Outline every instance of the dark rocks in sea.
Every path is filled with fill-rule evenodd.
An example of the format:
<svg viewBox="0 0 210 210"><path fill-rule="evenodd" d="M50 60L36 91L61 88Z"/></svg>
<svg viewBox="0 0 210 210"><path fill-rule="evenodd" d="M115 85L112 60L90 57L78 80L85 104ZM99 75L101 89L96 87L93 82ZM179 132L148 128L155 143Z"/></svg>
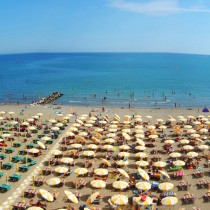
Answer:
<svg viewBox="0 0 210 210"><path fill-rule="evenodd" d="M44 98L43 98L38 101L33 103L33 105L44 105L52 103L54 101L60 97L64 95L60 92L53 92L53 93Z"/></svg>

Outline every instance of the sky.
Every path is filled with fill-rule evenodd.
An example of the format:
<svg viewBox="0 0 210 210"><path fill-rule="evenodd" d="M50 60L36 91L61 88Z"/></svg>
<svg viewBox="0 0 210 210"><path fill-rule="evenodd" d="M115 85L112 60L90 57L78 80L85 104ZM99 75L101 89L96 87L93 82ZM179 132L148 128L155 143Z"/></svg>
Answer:
<svg viewBox="0 0 210 210"><path fill-rule="evenodd" d="M0 54L11 53L40 52L166 52L202 54L210 54L210 0L5 0L0 0Z"/></svg>

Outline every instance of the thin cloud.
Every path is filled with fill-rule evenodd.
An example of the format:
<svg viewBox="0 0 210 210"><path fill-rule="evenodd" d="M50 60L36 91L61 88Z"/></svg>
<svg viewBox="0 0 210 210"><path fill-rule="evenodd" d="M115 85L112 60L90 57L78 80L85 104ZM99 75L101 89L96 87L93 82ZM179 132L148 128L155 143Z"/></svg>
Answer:
<svg viewBox="0 0 210 210"><path fill-rule="evenodd" d="M198 5L191 5L188 7L184 7L180 6L179 0L148 0L148 2L143 2L140 0L138 2L130 0L108 0L108 2L111 7L123 10L147 14L163 14L163 15L167 14L184 13L188 12L189 13L210 13L210 9L206 9L202 6L200 4Z"/></svg>

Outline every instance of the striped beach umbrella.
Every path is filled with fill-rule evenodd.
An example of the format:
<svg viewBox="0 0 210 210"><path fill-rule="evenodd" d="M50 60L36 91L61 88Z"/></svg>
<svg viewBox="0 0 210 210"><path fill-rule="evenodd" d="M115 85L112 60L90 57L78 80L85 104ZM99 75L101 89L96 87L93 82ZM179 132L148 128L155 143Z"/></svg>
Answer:
<svg viewBox="0 0 210 210"><path fill-rule="evenodd" d="M116 161L116 164L119 166L123 166L128 165L129 161L127 160L123 161L125 160L120 160Z"/></svg>
<svg viewBox="0 0 210 210"><path fill-rule="evenodd" d="M130 149L131 148L127 145L121 145L120 147L119 145L119 150L125 150L125 151Z"/></svg>
<svg viewBox="0 0 210 210"><path fill-rule="evenodd" d="M190 141L186 139L183 139L178 142L181 144L189 144Z"/></svg>
<svg viewBox="0 0 210 210"><path fill-rule="evenodd" d="M117 169L119 173L123 176L127 178L129 178L129 176L127 172L125 170L121 169L117 168L119 169Z"/></svg>
<svg viewBox="0 0 210 210"><path fill-rule="evenodd" d="M127 188L128 187L128 183L124 181L117 181L113 182L112 186L116 189L118 189L122 190Z"/></svg>
<svg viewBox="0 0 210 210"><path fill-rule="evenodd" d="M135 149L139 151L143 151L147 149L146 148L145 146L139 146L141 145L135 147Z"/></svg>
<svg viewBox="0 0 210 210"><path fill-rule="evenodd" d="M50 194L47 190L41 189L39 189L39 192L42 197L46 200L50 202L53 202L54 200L54 199L51 193Z"/></svg>
<svg viewBox="0 0 210 210"><path fill-rule="evenodd" d="M166 166L167 165L166 162L160 161L158 161L154 163L154 166L158 167L162 167L161 168Z"/></svg>
<svg viewBox="0 0 210 210"><path fill-rule="evenodd" d="M95 155L95 152L93 151L85 151L84 150L83 155L87 157L91 157Z"/></svg>
<svg viewBox="0 0 210 210"><path fill-rule="evenodd" d="M88 169L86 168L78 168L74 170L74 173L78 175L83 175L88 173Z"/></svg>
<svg viewBox="0 0 210 210"><path fill-rule="evenodd" d="M75 204L79 202L77 198L72 192L65 190L64 193L70 202L75 203Z"/></svg>
<svg viewBox="0 0 210 210"><path fill-rule="evenodd" d="M94 180L90 182L91 186L95 188L102 189L100 188L105 188L106 186L106 182L102 180Z"/></svg>
<svg viewBox="0 0 210 210"><path fill-rule="evenodd" d="M137 138L136 140L139 145L144 146L145 146L145 142L141 139Z"/></svg>
<svg viewBox="0 0 210 210"><path fill-rule="evenodd" d="M111 197L112 204L113 203L116 205L123 206L121 205L126 205L128 203L128 199L125 195L121 194L117 194Z"/></svg>
<svg viewBox="0 0 210 210"><path fill-rule="evenodd" d="M118 155L120 157L129 157L130 155L130 153L126 152L119 152Z"/></svg>
<svg viewBox="0 0 210 210"><path fill-rule="evenodd" d="M104 145L102 148L105 150L113 150L114 147L111 145Z"/></svg>
<svg viewBox="0 0 210 210"><path fill-rule="evenodd" d="M188 152L187 155L188 157L193 158L198 156L198 153L194 152Z"/></svg>
<svg viewBox="0 0 210 210"><path fill-rule="evenodd" d="M55 168L54 171L60 174L63 174L67 172L68 170L68 168L59 166L60 167Z"/></svg>
<svg viewBox="0 0 210 210"><path fill-rule="evenodd" d="M89 204L93 203L93 202L97 197L97 195L98 197L100 193L98 192L94 192L96 193L91 194L88 198L86 202Z"/></svg>
<svg viewBox="0 0 210 210"><path fill-rule="evenodd" d="M175 152L172 153L171 154L170 152L169 157L176 158L181 157L181 153Z"/></svg>
<svg viewBox="0 0 210 210"><path fill-rule="evenodd" d="M82 146L84 145L80 144L74 143L76 144L72 144L71 147L77 149L84 147Z"/></svg>
<svg viewBox="0 0 210 210"><path fill-rule="evenodd" d="M122 135L125 139L129 141L131 139L129 135L127 133L123 132Z"/></svg>
<svg viewBox="0 0 210 210"><path fill-rule="evenodd" d="M147 190L151 189L151 184L147 182L137 182L135 186L137 189L143 190Z"/></svg>
<svg viewBox="0 0 210 210"><path fill-rule="evenodd" d="M146 136L144 134L138 133L134 135L136 136L134 137L142 139Z"/></svg>
<svg viewBox="0 0 210 210"><path fill-rule="evenodd" d="M105 142L109 144L112 144L117 143L115 142L117 141L112 138L108 138L104 140L106 141Z"/></svg>
<svg viewBox="0 0 210 210"><path fill-rule="evenodd" d="M90 144L86 146L89 147L87 148L94 150L98 149L98 145L94 144Z"/></svg>
<svg viewBox="0 0 210 210"><path fill-rule="evenodd" d="M173 184L168 182L163 182L165 183L160 183L158 186L159 189L165 191L166 191L170 190L174 188L174 185Z"/></svg>
<svg viewBox="0 0 210 210"><path fill-rule="evenodd" d="M39 150L35 148L31 148L33 149L29 149L28 152L32 154L36 154L39 153Z"/></svg>
<svg viewBox="0 0 210 210"><path fill-rule="evenodd" d="M170 179L170 176L169 175L166 171L160 170L159 171L161 174L169 179Z"/></svg>
<svg viewBox="0 0 210 210"><path fill-rule="evenodd" d="M61 183L61 179L59 178L51 178L47 180L46 183L47 185L51 186L55 186Z"/></svg>
<svg viewBox="0 0 210 210"><path fill-rule="evenodd" d="M27 208L27 210L45 210L43 208L35 206L34 206Z"/></svg>
<svg viewBox="0 0 210 210"><path fill-rule="evenodd" d="M55 156L60 155L62 155L62 152L59 150L53 150L51 154Z"/></svg>
<svg viewBox="0 0 210 210"><path fill-rule="evenodd" d="M190 145L186 145L182 147L186 150L193 150L194 148L194 147Z"/></svg>
<svg viewBox="0 0 210 210"><path fill-rule="evenodd" d="M111 163L109 161L105 159L101 159L102 163L107 166L111 166Z"/></svg>
<svg viewBox="0 0 210 210"><path fill-rule="evenodd" d="M173 161L173 165L178 166L184 166L185 164L185 162L180 160L176 160L178 161Z"/></svg>
<svg viewBox="0 0 210 210"><path fill-rule="evenodd" d="M145 167L149 165L150 164L146 161L139 161L135 162L136 165L140 167Z"/></svg>
<svg viewBox="0 0 210 210"><path fill-rule="evenodd" d="M165 206L172 206L177 204L178 203L178 199L175 197L168 196L170 197L166 197L161 200L161 204Z"/></svg>
<svg viewBox="0 0 210 210"><path fill-rule="evenodd" d="M99 168L97 169L95 169L94 172L95 174L100 176L104 176L108 174L108 170L107 169Z"/></svg>
<svg viewBox="0 0 210 210"><path fill-rule="evenodd" d="M140 175L144 180L149 181L150 178L146 171L140 168L138 168L138 172Z"/></svg>
<svg viewBox="0 0 210 210"><path fill-rule="evenodd" d="M198 148L202 150L206 150L210 147L207 145L199 145Z"/></svg>
<svg viewBox="0 0 210 210"><path fill-rule="evenodd" d="M37 140L37 144L43 149L46 149L46 147L42 142L38 141Z"/></svg>
<svg viewBox="0 0 210 210"><path fill-rule="evenodd" d="M140 153L136 153L135 156L138 158L145 158L149 156L147 154L143 152L138 152Z"/></svg>
<svg viewBox="0 0 210 210"><path fill-rule="evenodd" d="M65 164L70 164L74 161L73 158L68 158L64 157L66 158L61 158L60 161L61 162Z"/></svg>

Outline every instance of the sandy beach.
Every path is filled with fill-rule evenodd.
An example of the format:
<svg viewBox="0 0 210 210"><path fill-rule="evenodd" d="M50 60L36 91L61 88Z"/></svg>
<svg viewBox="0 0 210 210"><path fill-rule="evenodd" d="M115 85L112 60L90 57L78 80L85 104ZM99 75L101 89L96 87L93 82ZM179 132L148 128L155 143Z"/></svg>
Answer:
<svg viewBox="0 0 210 210"><path fill-rule="evenodd" d="M52 173L48 175L43 175L42 170L48 167L51 151L55 149L61 149L59 144L69 131L75 122L75 115L70 118L70 122L66 124L65 129L61 131L60 135L49 145L47 150L42 150L42 155L33 158L38 162L30 168L28 172L21 173L22 179L16 182L9 182L13 188L4 193L1 193L0 202L4 206L3 209L11 209L11 205L23 200L29 204L30 198L23 197L23 192L33 187L32 179L42 178L48 180L51 178L59 178L65 180L63 187L53 187L48 185L44 182L42 186L34 186L36 190L43 189L47 190L52 194L56 191L59 195L55 201L51 202L42 201L42 203L47 205L46 210L63 208L70 205L78 210L83 203L90 209L112 209L108 201L115 194L121 193L129 198L129 203L125 206L119 206L118 209L137 209L132 205L130 201L134 195L135 186L124 190L115 190L112 185L117 180L129 182L129 180L132 176L136 176L137 170L135 152L130 149L128 158L129 164L122 168L129 174L129 179L122 176L116 179L108 175L106 179L106 187L101 189L96 189L91 186L90 182L94 180L93 175L94 169L101 168L101 158L106 159L107 152L101 148L106 144L104 141L107 137L109 127L111 122L114 118L115 114L119 116L121 125L117 128L115 140L122 138L122 129L126 129L122 121L127 121L124 116L129 114L132 118L139 114L142 120L139 124L146 123L142 129L144 133L150 129L146 126L157 124L157 119L162 119L164 124L169 119L173 118L177 121L171 122L173 126L168 126L164 131L165 137L161 137L162 132L157 128L153 129L157 131L158 138L155 141L155 147L146 147L145 152L148 156L148 163L153 156L152 150L156 149L162 151L164 144L164 140L173 140L176 142L172 144L173 152L179 152L183 155L182 147L178 141L175 141L177 136L174 135L174 126L181 121L176 117L181 116L186 119L190 116L196 116L202 115L208 119L208 113L202 113L202 108L190 109L181 108L165 109L149 109L133 108L129 109L125 108L106 107L103 113L101 107L84 107L62 106L58 109L54 106L49 105L45 106L13 105L0 105L0 111L10 112L14 112L13 117L18 117L24 119L25 121L38 113L43 113L38 122L47 122L51 119L55 119L60 122L64 116L74 113L79 117L84 114L88 116L83 120L84 124L90 119L89 114L96 116L102 121L104 115L108 118L105 124L96 126L87 127L81 126L75 134L76 137L81 132L89 132L92 136L92 132L98 127L105 129L101 133L102 137L99 145L100 150L95 151L95 158L85 158L82 152L90 150L86 147L94 142L89 136L85 138L85 143L82 147L79 157L75 161L75 165L70 168L74 170L80 167L84 167L86 161L92 161L91 167L87 169L90 175L78 177L74 172L68 176L61 174L54 173L55 168L59 165L51 165ZM171 209L193 209L193 207L199 208L203 210L208 209L208 202L204 201L203 196L208 191L208 187L199 188L197 184L200 179L209 180L209 168L204 168L205 159L201 158L198 167L202 168L202 177L195 178L192 174L197 170L183 168L184 175L181 179L177 178L173 178L175 171L169 171L169 165L162 169L169 174L170 179L158 180L158 182L172 182L175 187L171 190L178 199L178 203ZM17 155L18 151L25 148L28 143L32 143L37 136L43 132L43 128L33 135L30 138L11 154L7 154L2 163L9 162L9 158ZM133 145L137 146L135 135L134 119L132 119L127 128L131 130L128 133L132 141L123 140L125 144ZM71 203L66 197L64 193L65 190L80 194L80 198L77 204ZM87 200L90 195L98 191L102 197L100 204L87 204ZM196 197L194 203L183 204L181 198L188 192ZM0 180L0 184L4 184L6 172L8 176L17 172L16 166L9 170L2 170L5 174ZM75 189L74 182L81 178L87 183L83 188ZM186 190L179 190L178 186L181 181L187 182L191 186ZM159 152L157 157L168 164L169 153L163 154ZM114 159L110 159L111 167L104 167L110 173L116 170ZM198 129L197 132L204 143L209 140L209 133L201 134ZM120 151L120 144L118 142L114 144L113 156L117 156ZM32 198L34 203L43 198L38 194ZM162 192L156 190L152 190L152 194L159 197ZM209 155L209 148L203 152L199 151L199 155ZM189 139L190 135L185 132L180 139ZM159 210L166 208L161 204L157 206ZM145 144L149 142L148 137L143 137ZM70 143L67 147L67 151L72 149ZM152 183L157 180L152 179L148 182ZM208 128L208 123L201 128ZM23 133L20 141L24 141ZM62 151L64 158L66 151ZM145 171L150 171L146 166ZM57 116L59 112L63 116ZM151 119L145 116L152 116ZM187 125L184 122L181 126ZM16 136L14 142L18 140ZM141 181L136 178L136 182ZM3 116L9 116L7 113ZM42 166L41 162L45 160Z"/></svg>

